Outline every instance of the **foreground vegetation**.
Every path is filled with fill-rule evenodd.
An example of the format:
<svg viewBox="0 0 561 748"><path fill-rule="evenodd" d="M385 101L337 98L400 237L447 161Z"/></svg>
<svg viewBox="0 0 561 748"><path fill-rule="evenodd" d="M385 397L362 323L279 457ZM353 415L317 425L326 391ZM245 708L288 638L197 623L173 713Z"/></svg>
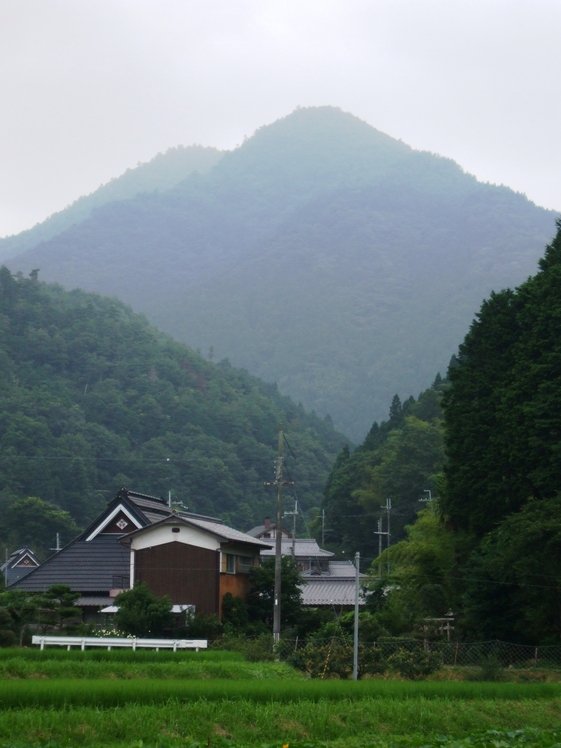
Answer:
<svg viewBox="0 0 561 748"><path fill-rule="evenodd" d="M283 703L276 701L256 702L246 699L211 701L203 699L188 703L172 701L157 705L140 705L132 703L124 707L102 709L85 706L59 709L30 707L0 711L0 730L5 746L9 740L25 744L50 741L63 746L132 745L141 739L145 745L184 745L197 740L205 745L220 745L220 738L232 740L235 746L257 746L267 743L279 746L290 741L329 741L329 746L361 746L370 744L391 745L398 739L407 739L410 745L421 745L439 735L463 738L475 732L499 727L511 729L533 728L552 730L558 728L561 712L559 699L537 699L502 700L479 698L469 700L440 698L428 699L420 697L407 699L382 698L333 701L327 698L316 701L302 700Z"/></svg>
<svg viewBox="0 0 561 748"><path fill-rule="evenodd" d="M355 748L401 746L516 746L520 745L553 746L560 736L557 730L561 717L561 683L522 684L502 682L415 682L380 678L360 681L308 679L282 662L247 662L239 652L209 650L204 652L105 651L101 650L80 651L24 649L0 649L0 747L5 748L63 748L79 746L86 748L148 748L257 747L280 748L288 743L291 748Z"/></svg>

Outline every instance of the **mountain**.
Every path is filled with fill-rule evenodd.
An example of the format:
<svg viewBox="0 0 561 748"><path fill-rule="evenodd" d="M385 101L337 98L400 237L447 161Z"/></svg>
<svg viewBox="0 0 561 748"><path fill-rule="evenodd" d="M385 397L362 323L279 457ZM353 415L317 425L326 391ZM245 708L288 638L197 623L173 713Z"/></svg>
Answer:
<svg viewBox="0 0 561 748"><path fill-rule="evenodd" d="M77 290L70 293L38 281L36 272L29 278L15 277L4 266L0 270L0 526L5 527L6 514L14 503L33 495L68 512L82 526L96 516L121 486L143 493L168 497L168 492L192 511L218 516L242 529L260 523L276 506L276 491L263 483L273 479L279 423L284 423L287 442L287 467L304 511L318 505L331 464L346 440L329 424L278 393L278 389L224 363L216 365L161 333L120 301ZM286 500L291 503L292 489L286 491Z"/></svg>
<svg viewBox="0 0 561 748"><path fill-rule="evenodd" d="M104 205L82 221L10 261L11 268L27 272L40 267L42 278L120 297L176 338L247 369L322 415L330 414L336 426L360 442L374 419L381 419L394 392L406 397L422 390L438 370L443 370L481 302L491 290L520 283L532 270L554 226L554 215L507 188L480 183L451 160L415 150L337 108L304 108L258 131L235 150L224 154L206 174L193 174L173 189Z"/></svg>
<svg viewBox="0 0 561 748"><path fill-rule="evenodd" d="M114 201L129 199L140 193L169 190L194 172L205 173L221 159L222 152L216 149L202 146L177 146L157 155L147 163L141 163L99 188L89 195L81 197L65 209L52 215L43 222L17 235L0 238L0 259L6 259L53 237L70 227L88 218L96 208Z"/></svg>

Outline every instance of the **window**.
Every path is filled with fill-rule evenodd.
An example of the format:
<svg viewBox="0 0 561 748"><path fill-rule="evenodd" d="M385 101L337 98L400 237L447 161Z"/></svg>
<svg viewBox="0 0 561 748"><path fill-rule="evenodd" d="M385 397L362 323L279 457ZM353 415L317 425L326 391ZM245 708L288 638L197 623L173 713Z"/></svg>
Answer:
<svg viewBox="0 0 561 748"><path fill-rule="evenodd" d="M235 574L236 570L236 556L232 554L225 554L226 559L225 568L226 573Z"/></svg>
<svg viewBox="0 0 561 748"><path fill-rule="evenodd" d="M254 561L253 557L249 556L239 556L239 573L249 573L251 569L254 565Z"/></svg>

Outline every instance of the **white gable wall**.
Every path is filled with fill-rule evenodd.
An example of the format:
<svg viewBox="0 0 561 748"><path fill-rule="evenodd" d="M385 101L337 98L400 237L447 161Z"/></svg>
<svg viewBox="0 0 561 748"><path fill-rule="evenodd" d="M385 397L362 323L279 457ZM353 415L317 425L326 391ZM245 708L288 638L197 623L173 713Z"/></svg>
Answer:
<svg viewBox="0 0 561 748"><path fill-rule="evenodd" d="M147 528L139 535L131 539L131 550L140 550L146 548L173 542L179 542L215 551L220 549L220 542L216 537L197 528L187 526L181 523L175 524L166 524L151 528ZM172 527L180 527L180 533L172 533Z"/></svg>

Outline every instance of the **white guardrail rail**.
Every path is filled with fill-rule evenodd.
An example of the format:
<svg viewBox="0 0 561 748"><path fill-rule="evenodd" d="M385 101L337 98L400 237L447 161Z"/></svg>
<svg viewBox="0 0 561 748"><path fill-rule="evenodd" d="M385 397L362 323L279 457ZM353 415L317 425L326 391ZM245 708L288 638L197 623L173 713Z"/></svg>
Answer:
<svg viewBox="0 0 561 748"><path fill-rule="evenodd" d="M40 645L41 650L50 645L59 646L66 646L69 651L74 646L78 646L84 651L88 647L107 647L108 651L114 648L129 648L135 650L140 648L163 649L171 649L175 652L179 649L206 649L208 645L208 640L162 639L153 639L114 637L91 637L51 636L33 635L31 644Z"/></svg>

